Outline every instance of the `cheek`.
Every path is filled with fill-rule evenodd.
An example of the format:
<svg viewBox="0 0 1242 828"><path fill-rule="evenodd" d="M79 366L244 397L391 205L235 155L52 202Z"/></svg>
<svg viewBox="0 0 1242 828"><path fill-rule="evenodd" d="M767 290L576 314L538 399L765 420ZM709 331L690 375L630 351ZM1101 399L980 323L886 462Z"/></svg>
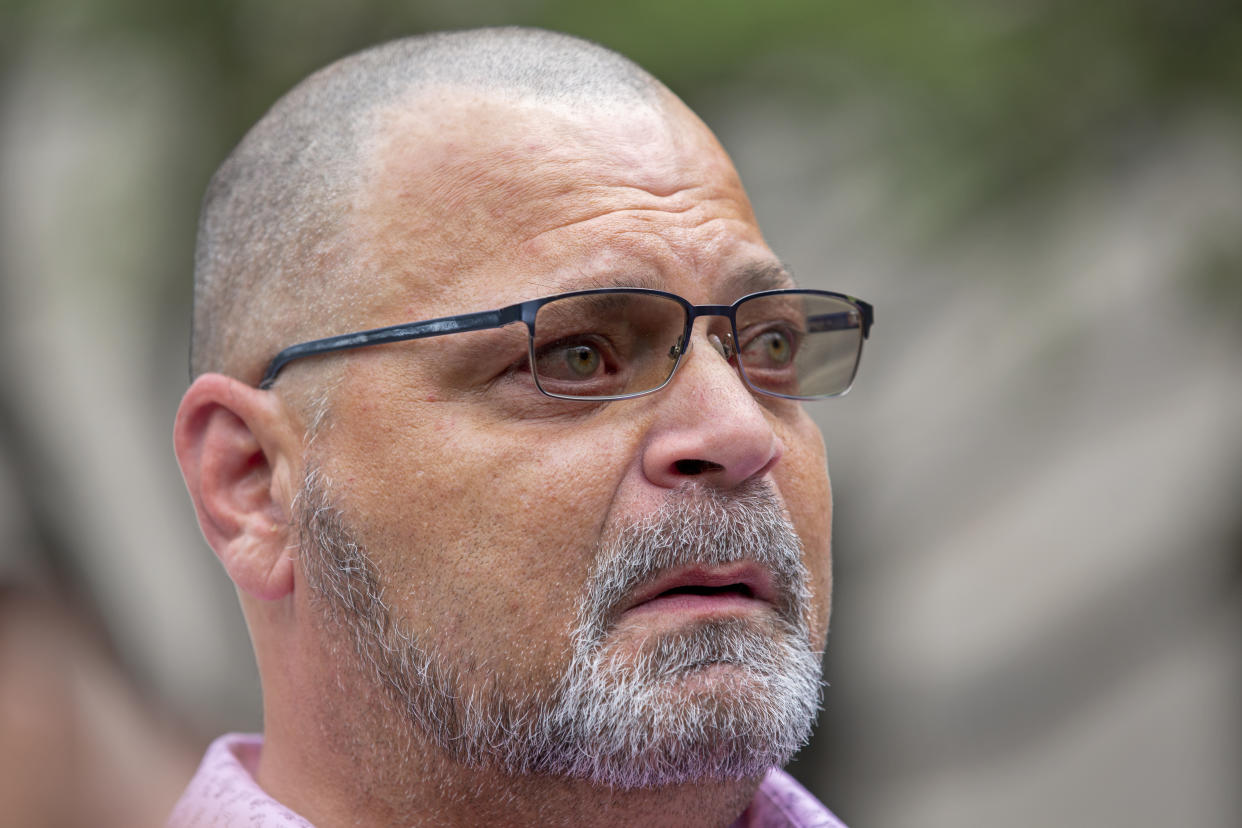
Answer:
<svg viewBox="0 0 1242 828"><path fill-rule="evenodd" d="M826 631L830 612L832 584L831 548L832 499L823 440L817 427L807 417L801 417L784 438L786 453L778 470L777 480L788 511L804 547L804 560L810 575L813 594L813 631L823 635Z"/></svg>
<svg viewBox="0 0 1242 828"><path fill-rule="evenodd" d="M568 658L568 638L601 528L634 451L630 437L616 428L592 428L582 422L514 425L482 416L477 408L446 403L416 406L415 427L395 429L384 426L384 416L366 417L348 440L338 440L320 453L332 458L340 501L382 573L386 600L400 613L415 634L452 652L457 661L535 674L554 668ZM346 466L357 471L345 477Z"/></svg>

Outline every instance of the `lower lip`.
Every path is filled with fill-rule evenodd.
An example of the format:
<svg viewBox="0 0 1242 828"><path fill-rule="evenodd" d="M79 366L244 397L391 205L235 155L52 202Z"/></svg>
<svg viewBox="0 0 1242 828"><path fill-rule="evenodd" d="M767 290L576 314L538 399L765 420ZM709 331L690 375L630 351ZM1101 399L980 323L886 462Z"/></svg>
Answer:
<svg viewBox="0 0 1242 828"><path fill-rule="evenodd" d="M710 595L676 593L669 595L662 595L632 607L623 614L627 616L646 615L656 613L702 614L747 612L767 607L767 603L758 599L734 593L722 593Z"/></svg>

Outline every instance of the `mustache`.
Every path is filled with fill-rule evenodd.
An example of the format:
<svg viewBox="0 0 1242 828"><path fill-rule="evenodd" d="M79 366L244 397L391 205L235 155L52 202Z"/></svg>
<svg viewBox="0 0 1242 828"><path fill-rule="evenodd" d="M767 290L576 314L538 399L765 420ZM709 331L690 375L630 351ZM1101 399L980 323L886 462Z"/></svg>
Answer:
<svg viewBox="0 0 1242 828"><path fill-rule="evenodd" d="M766 568L772 578L778 615L792 628L804 627L803 611L809 600L808 574L802 560L802 545L770 482L755 479L727 492L690 483L674 491L656 513L619 527L599 544L594 568L585 588L585 597L580 606L579 628L588 641L599 642L616 620L633 590L675 569L697 565L718 566L750 560Z"/></svg>

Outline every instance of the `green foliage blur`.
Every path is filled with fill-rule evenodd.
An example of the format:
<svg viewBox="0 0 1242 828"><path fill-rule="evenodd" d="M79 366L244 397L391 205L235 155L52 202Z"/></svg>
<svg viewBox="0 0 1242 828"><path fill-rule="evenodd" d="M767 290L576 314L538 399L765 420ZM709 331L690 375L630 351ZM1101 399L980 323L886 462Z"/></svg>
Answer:
<svg viewBox="0 0 1242 828"><path fill-rule="evenodd" d="M961 219L1011 199L1031 197L1088 167L1123 165L1135 150L1171 124L1202 111L1242 121L1242 7L1229 0L1098 0L1092 3L1051 0L878 3L865 0L771 0L762 4L744 0L591 4L565 0L391 2L367 0L345 4L323 0L189 0L172 4L139 0L9 0L5 41L41 32L82 40L121 38L150 41L200 74L203 112L223 153L277 96L313 68L377 41L427 30L494 24L540 25L594 39L635 59L692 102L701 88L746 76L806 98L808 105L862 92L883 101L892 118L886 138L893 158L908 173L915 202L933 201L940 216Z"/></svg>
<svg viewBox="0 0 1242 828"><path fill-rule="evenodd" d="M278 96L316 67L370 44L416 32L486 25L532 25L561 30L601 42L631 57L667 83L693 106L705 90L744 83L769 94L777 92L809 108L830 109L839 102L865 100L874 117L872 140L890 167L903 211L892 219L924 241L950 237L986 217L1041 208L1059 189L1092 176L1122 175L1169 132L1194 119L1227 120L1231 130L1242 126L1242 7L1230 0L1098 0L1090 4L1060 0L869 2L865 0L732 0L590 4L567 0L424 0L420 2L300 0L188 0L171 4L137 0L7 0L0 42L6 62L32 38L74 42L84 49L116 40L161 52L170 67L193 77L202 150L186 161L202 165L190 177L204 184L214 165ZM1187 278L1213 300L1242 310L1240 280L1220 277L1221 263L1242 261L1241 233L1208 241L1202 271Z"/></svg>
<svg viewBox="0 0 1242 828"><path fill-rule="evenodd" d="M970 677L874 671L874 653L850 654L864 627L863 576L888 566L896 573L926 553L925 536L958 542L955 524L1000 526L994 561L1035 527L1062 527L1063 514L1031 516L1080 475L1116 498L1067 545L1103 545L1131 502L1122 484L1140 478L1116 458L1148 456L1150 435L1177 434L1177 452L1197 474L1155 458L1144 474L1191 494L1158 500L1166 512L1195 499L1203 461L1180 441L1195 430L1157 404L1170 379L1190 415L1216 401L1192 380L1221 362L1236 377L1236 353L1212 350L1217 323L1242 332L1242 209L1205 184L1233 181L1242 139L1242 4L1235 0L637 0L609 3L553 0L0 0L0 132L0 310L12 307L10 363L37 368L0 392L0 481L11 463L18 506L43 563L84 604L95 600L137 675L172 675L160 691L175 702L211 707L166 641L228 623L204 611L211 590L232 610L232 588L190 537L193 518L176 482L165 431L185 382L184 353L199 200L214 169L271 104L311 71L369 45L410 34L487 25L534 25L594 39L647 67L720 132L752 190L788 135L799 144L763 187L785 206L786 237L804 238L835 220L832 243L801 244L811 265L841 255L820 277L851 278L851 261L836 242L866 227L865 297L880 305L880 332L865 361L869 394L831 412L835 433L858 439L852 480L848 439L833 447L842 582L839 659L855 672L829 711L834 749L804 761L804 776L832 781L830 803L883 803L926 768L940 790L942 763L976 769L986 788L996 755L1034 757L1020 769L1048 770L1045 736L1077 731L1161 650L1146 638L1127 649L1120 631L1133 617L1167 633L1160 613L1108 614L1144 577L1175 596L1191 595L1214 547L1189 535L1212 523L1186 508L1176 568L1112 572L1104 596L1042 630L1045 657L1011 676L1036 633ZM188 534L147 532L153 561L180 543L183 593L133 587L129 528L177 507ZM911 531L883 557L877 543L856 543L882 520L865 516L868 499L901 512L881 519ZM1134 192L1145 200L1119 233L1107 220ZM757 126L745 160L725 135L730 125ZM1146 257L1148 285L1119 300L1134 261ZM1187 777L1232 777L1232 765L1185 762ZM184 618L145 607L160 596L190 608ZM90 394L88 365L104 367L108 395ZM242 679L223 687L246 701L258 696ZM1230 492L1204 471L1204 491L1227 500ZM1065 311L1088 293L1095 304L1076 316ZM234 619L243 662L251 664L240 619ZM1069 253L1079 232L1101 244ZM1101 444L1097 465L1083 472L1082 457ZM1137 753L1118 740L1117 766ZM177 573L148 565L151 583ZM1210 435L1225 456L1235 437ZM900 465L881 449L905 446ZM864 732L872 754L848 740ZM1108 265L1118 246L1135 255ZM236 721L224 702L211 714ZM1032 714L1024 699L1046 692ZM851 542L877 560L850 556Z"/></svg>

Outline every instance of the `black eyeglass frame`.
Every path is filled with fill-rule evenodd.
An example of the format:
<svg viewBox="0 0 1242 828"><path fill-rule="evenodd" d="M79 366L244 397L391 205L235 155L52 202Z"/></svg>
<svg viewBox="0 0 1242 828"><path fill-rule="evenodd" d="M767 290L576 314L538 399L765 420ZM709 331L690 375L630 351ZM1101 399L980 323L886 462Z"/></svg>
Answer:
<svg viewBox="0 0 1242 828"><path fill-rule="evenodd" d="M780 289L755 292L742 297L730 305L694 305L676 294L654 289L630 287L614 287L579 290L520 302L502 308L389 326L306 341L283 349L272 359L258 385L260 389L270 389L284 366L298 359L345 350L457 333L500 328L520 321L527 327L529 357L533 377L535 360L535 318L540 308L553 301L588 295L628 293L658 296L675 301L686 310L686 321L680 343L688 343L695 320L700 317L719 316L729 320L734 340L737 340L736 314L738 306L756 298L774 295L811 295L834 299L854 306L860 313L862 336L850 383L841 391L811 397L781 394L754 386L739 363L739 375L750 390L770 396L804 400L839 396L849 390L861 356L862 344L868 338L874 319L874 309L869 303L841 293L810 289ZM602 397L564 395L547 391L535 380L539 391L549 397L589 402L594 401L628 399L656 392L666 386L676 372L687 349L681 346L667 378L657 387L632 393Z"/></svg>

